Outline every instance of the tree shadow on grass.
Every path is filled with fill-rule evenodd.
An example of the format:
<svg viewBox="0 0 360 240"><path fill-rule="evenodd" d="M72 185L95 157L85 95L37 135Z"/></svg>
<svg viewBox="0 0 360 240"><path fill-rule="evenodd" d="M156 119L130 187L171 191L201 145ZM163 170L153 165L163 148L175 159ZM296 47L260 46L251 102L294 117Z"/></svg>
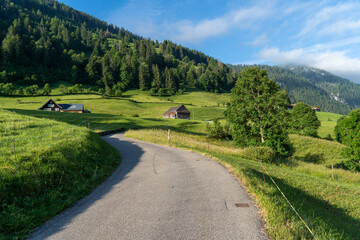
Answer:
<svg viewBox="0 0 360 240"><path fill-rule="evenodd" d="M327 237L336 235L336 239L357 239L360 235L360 220L348 215L345 209L342 209L335 206L326 201L311 195L300 189L290 185L283 180L272 176L272 177L277 184L300 215L314 232L317 237L325 237L324 234L331 233ZM276 198L281 199L288 208L288 213L283 213L284 215L288 215L289 218L298 218L278 190L269 197L272 199ZM257 178L259 182L263 181L263 177L262 172L252 169L248 169L243 172L249 176ZM294 239L312 239L311 235L303 224L301 222L301 232L299 236L294 236ZM266 179L267 185L273 185L267 174ZM278 207L278 211L281 211L282 207Z"/></svg>
<svg viewBox="0 0 360 240"><path fill-rule="evenodd" d="M65 210L47 222L42 226L34 231L33 234L34 239L46 239L61 231L79 215L83 213L110 192L117 188L118 184L128 177L128 175L139 162L144 152L138 145L133 143L130 141L124 141L112 136L104 136L104 140L114 146L120 151L122 158L122 163L113 174L87 196L79 201L73 206Z"/></svg>
<svg viewBox="0 0 360 240"><path fill-rule="evenodd" d="M100 113L82 114L76 113L58 112L35 110L13 109L5 109L19 114L40 118L44 118L58 121L63 122L74 125L83 124L82 126L90 126L90 129L99 130L105 135L117 132L122 132L131 129L156 128L165 129L170 129L185 133L197 135L205 135L202 133L198 133L198 132L187 129L199 124L201 124L197 122L189 121L180 122L171 126L167 120L159 118L134 118L124 117L120 115L104 114ZM86 123L82 123L86 121Z"/></svg>
<svg viewBox="0 0 360 240"><path fill-rule="evenodd" d="M305 154L307 155L301 157L299 156L294 157L294 159L300 161L310 163L316 163L316 164L320 163L324 163L325 159L324 158L324 154L319 154L313 153L315 154L309 153Z"/></svg>

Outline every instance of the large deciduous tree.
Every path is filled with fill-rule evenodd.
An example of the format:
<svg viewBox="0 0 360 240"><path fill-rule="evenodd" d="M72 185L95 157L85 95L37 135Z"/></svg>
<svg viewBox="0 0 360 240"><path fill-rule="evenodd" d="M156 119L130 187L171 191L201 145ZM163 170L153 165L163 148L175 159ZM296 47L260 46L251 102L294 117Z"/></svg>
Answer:
<svg viewBox="0 0 360 240"><path fill-rule="evenodd" d="M227 119L232 123L233 129L232 133L234 141L241 146L267 146L273 148L281 157L290 156L291 149L287 133L287 125L288 113L286 109L288 101L285 91L281 91L277 83L268 78L266 70L261 70L255 67L244 69L231 92L231 102L226 112Z"/></svg>
<svg viewBox="0 0 360 240"><path fill-rule="evenodd" d="M317 131L321 124L317 116L315 111L308 105L304 103L300 102L295 105L291 114L290 129L291 127L292 132L302 135L315 137L318 136Z"/></svg>
<svg viewBox="0 0 360 240"><path fill-rule="evenodd" d="M350 158L349 164L351 169L355 170L356 169L360 170L360 108L355 110L351 111L349 117L344 117L339 119L337 124L335 128L335 132L336 140L345 145L349 147L344 150L344 156Z"/></svg>

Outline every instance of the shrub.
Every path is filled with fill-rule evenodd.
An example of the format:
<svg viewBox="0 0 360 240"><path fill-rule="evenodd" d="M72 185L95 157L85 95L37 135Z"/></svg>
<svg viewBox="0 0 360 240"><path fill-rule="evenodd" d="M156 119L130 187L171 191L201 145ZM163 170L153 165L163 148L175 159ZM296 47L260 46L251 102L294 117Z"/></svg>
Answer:
<svg viewBox="0 0 360 240"><path fill-rule="evenodd" d="M26 87L25 92L26 90L27 95L33 96L37 94L38 92L38 85L31 85L33 86Z"/></svg>
<svg viewBox="0 0 360 240"><path fill-rule="evenodd" d="M64 95L69 93L68 88L68 87L63 84L60 84L59 87L62 94L64 94Z"/></svg>
<svg viewBox="0 0 360 240"><path fill-rule="evenodd" d="M274 151L274 150L269 147L265 146L259 146L257 147L251 146L245 148L243 153L245 158L246 157L252 158L255 160L260 160L265 162L272 163L276 161L276 155Z"/></svg>
<svg viewBox="0 0 360 240"><path fill-rule="evenodd" d="M0 83L0 95L7 96L13 95L15 93L15 89L12 83L8 83L4 84L5 83Z"/></svg>
<svg viewBox="0 0 360 240"><path fill-rule="evenodd" d="M51 91L52 91L49 83L46 83L43 88L43 91L44 95L50 95Z"/></svg>
<svg viewBox="0 0 360 240"><path fill-rule="evenodd" d="M207 123L206 127L206 131L208 135L209 138L224 139L232 139L231 132L231 128L229 124L225 124L225 126L222 126L218 119L214 119L213 124Z"/></svg>

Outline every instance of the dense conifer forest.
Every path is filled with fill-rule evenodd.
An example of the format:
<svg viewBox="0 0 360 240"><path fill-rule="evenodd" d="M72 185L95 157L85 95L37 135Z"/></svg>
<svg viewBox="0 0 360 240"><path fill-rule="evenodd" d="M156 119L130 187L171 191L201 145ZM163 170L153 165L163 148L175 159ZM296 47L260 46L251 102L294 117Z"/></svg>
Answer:
<svg viewBox="0 0 360 240"><path fill-rule="evenodd" d="M152 94L167 95L175 94L184 85L201 89L212 92L229 91L233 86L236 79L235 72L222 63L198 51L189 49L166 40L161 43L135 35L126 30L99 20L87 14L75 10L63 4L53 0L6 0L0 2L0 40L1 44L0 67L0 83L11 83L21 85L31 85L36 84L40 86L49 83L63 81L75 84L88 84L108 95L113 95L131 88L138 88L151 91ZM5 91L3 94L12 95L11 86L9 92Z"/></svg>

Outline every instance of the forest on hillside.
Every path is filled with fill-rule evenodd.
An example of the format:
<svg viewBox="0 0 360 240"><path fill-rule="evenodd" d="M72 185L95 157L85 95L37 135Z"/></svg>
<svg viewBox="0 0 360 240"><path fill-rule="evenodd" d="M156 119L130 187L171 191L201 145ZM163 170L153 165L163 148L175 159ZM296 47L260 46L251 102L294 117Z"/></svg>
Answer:
<svg viewBox="0 0 360 240"><path fill-rule="evenodd" d="M360 108L360 85L347 80L320 69L306 66L288 66L284 67L264 65L255 65L262 69L266 69L270 78L274 79L281 87L286 89L291 103L304 102L312 106L320 107L322 111L344 114L348 114L351 109ZM227 65L238 72L244 69L253 66L251 65Z"/></svg>
<svg viewBox="0 0 360 240"><path fill-rule="evenodd" d="M184 85L201 89L212 92L228 91L232 88L237 77L235 72L222 63L198 51L189 49L166 40L161 43L140 37L122 28L107 23L53 0L6 0L0 2L0 40L1 44L0 65L0 83L9 83L27 86L35 84L41 86L47 83L63 81L73 84L88 84L104 91L109 96L130 89L139 88L145 90L150 90L152 94L167 95L175 94ZM12 85L2 94L13 94Z"/></svg>

